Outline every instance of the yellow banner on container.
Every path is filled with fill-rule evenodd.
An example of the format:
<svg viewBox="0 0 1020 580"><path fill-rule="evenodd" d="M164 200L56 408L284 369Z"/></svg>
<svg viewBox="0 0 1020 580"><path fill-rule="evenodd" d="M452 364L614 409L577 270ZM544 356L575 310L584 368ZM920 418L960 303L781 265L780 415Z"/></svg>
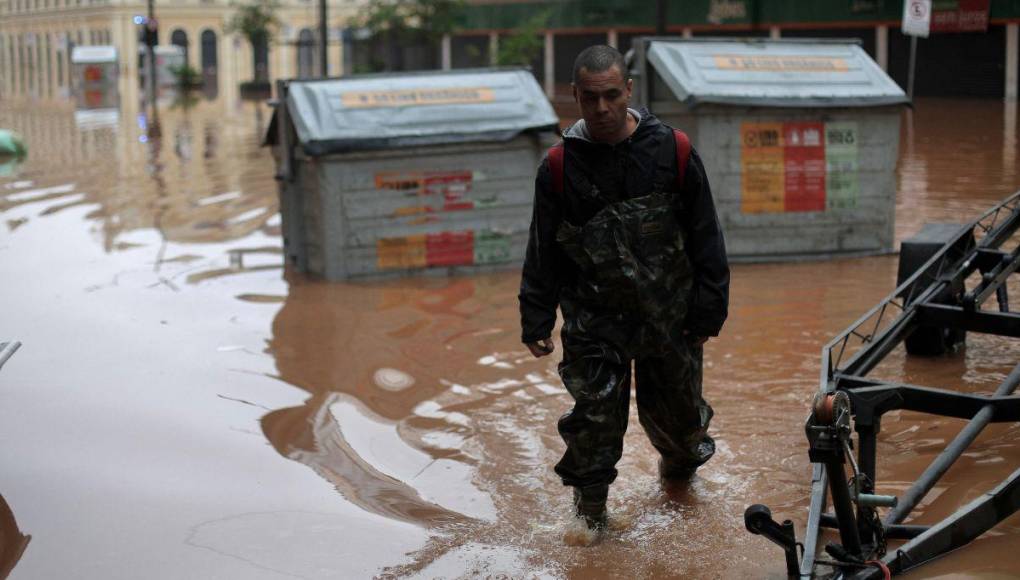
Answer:
<svg viewBox="0 0 1020 580"><path fill-rule="evenodd" d="M486 87L450 87L446 88L434 88L384 91L348 91L340 94L342 105L348 108L371 108L458 104L476 104L494 101L495 97L493 89Z"/></svg>
<svg viewBox="0 0 1020 580"><path fill-rule="evenodd" d="M783 123L743 123L741 127L742 150L741 165L742 188L741 195L741 213L760 213L783 212L785 205L785 189L783 131Z"/></svg>
<svg viewBox="0 0 1020 580"><path fill-rule="evenodd" d="M421 268L427 266L426 253L426 238L424 234L409 236L377 239L377 266L378 270Z"/></svg>
<svg viewBox="0 0 1020 580"><path fill-rule="evenodd" d="M790 56L737 55L713 55L716 68L724 70L783 72L830 72L843 73L849 71L849 66L845 58L831 57Z"/></svg>

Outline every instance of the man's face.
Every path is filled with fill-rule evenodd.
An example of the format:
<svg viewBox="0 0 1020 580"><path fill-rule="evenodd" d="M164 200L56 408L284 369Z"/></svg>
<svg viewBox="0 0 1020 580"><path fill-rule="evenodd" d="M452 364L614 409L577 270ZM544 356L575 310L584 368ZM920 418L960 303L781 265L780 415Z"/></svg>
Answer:
<svg viewBox="0 0 1020 580"><path fill-rule="evenodd" d="M582 67L577 81L573 86L573 94L591 137L596 141L612 141L624 133L627 122L627 112L633 80L624 80L623 72L615 65L605 71L599 72L590 72Z"/></svg>

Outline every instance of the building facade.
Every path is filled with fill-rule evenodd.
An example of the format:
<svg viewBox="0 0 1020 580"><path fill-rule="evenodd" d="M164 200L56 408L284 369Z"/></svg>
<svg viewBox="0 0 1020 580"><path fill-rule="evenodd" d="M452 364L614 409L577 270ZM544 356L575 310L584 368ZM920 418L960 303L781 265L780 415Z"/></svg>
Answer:
<svg viewBox="0 0 1020 580"><path fill-rule="evenodd" d="M126 0L0 0L0 98L65 99L71 92L70 54L74 46L113 45L118 50L120 94L123 99L137 94L139 82L140 19L147 14L147 2ZM225 27L236 9L229 0L156 0L155 14L158 25L158 45L178 45L184 50L187 63L203 74L207 92L235 95L240 83L254 78L255 61L265 67L269 79L311 75L318 73L318 2L311 0L283 0L277 14L282 25L271 45L255 59L250 45L238 34L228 34ZM329 56L330 74L341 74L344 56L339 32L366 0L329 0Z"/></svg>
<svg viewBox="0 0 1020 580"><path fill-rule="evenodd" d="M657 26L654 0L467 0L457 31L444 37L438 46L395 46L388 49L398 68L464 68L497 64L501 44L530 23L542 46L530 66L553 100L569 100L572 58L590 44L607 43L627 51L636 37L653 34ZM139 31L136 19L147 14L144 0L0 0L0 98L62 99L71 93L70 53L74 46L113 45L119 50L120 98L129 98L139 90ZM896 81L906 87L910 39L899 31L904 0L672 0L667 3L667 34L695 36L855 38ZM180 45L189 64L203 74L207 91L234 96L240 83L253 78L258 65L270 80L318 74L318 2L314 0L281 0L278 16L283 24L272 44L257 56L239 34L227 34L225 28L235 9L230 0L155 0L160 45ZM918 43L915 94L921 96L976 96L1015 99L1018 93L1020 0L937 0L935 9L964 18L967 7L980 6L977 31L936 32ZM329 0L329 62L331 76L369 69L370 55L355 53L363 49L351 37L364 38L349 27L352 18L370 0Z"/></svg>
<svg viewBox="0 0 1020 580"><path fill-rule="evenodd" d="M656 3L652 0L470 0L460 30L443 42L443 63L453 68L494 63L501 42L527 22L539 19L543 50L531 66L551 98L569 98L572 58L587 45L604 42L626 51L635 37L653 34L656 29ZM700 36L857 38L877 62L901 85L906 86L910 39L900 32L904 0L672 0L667 2L667 33L671 35ZM1017 64L1020 54L1017 29L1020 22L1020 0L935 0L935 19L940 19L942 30L918 42L915 94L922 96L977 96L1015 99L1017 95Z"/></svg>

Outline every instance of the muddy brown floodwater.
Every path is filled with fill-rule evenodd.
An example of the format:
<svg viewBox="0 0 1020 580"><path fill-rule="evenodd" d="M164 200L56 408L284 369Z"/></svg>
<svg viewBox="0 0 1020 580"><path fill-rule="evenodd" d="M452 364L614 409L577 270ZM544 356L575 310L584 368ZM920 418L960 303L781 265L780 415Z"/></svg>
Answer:
<svg viewBox="0 0 1020 580"><path fill-rule="evenodd" d="M572 403L555 375L555 357L534 361L520 345L516 297L518 273L330 284L283 272L272 158L257 145L269 115L262 105L218 100L166 104L157 125L129 106L111 116L83 115L67 103L7 102L0 111L0 126L24 133L32 152L26 163L0 165L0 337L25 343L0 373L0 575L23 578L362 578L373 577L710 578L783 577L780 550L743 530L742 512L749 503L766 502L777 516L805 519L809 469L802 424L818 380L821 345L892 290L897 257L733 266L731 321L706 350L706 394L717 411L712 430L719 452L682 496L665 498L655 476L656 456L640 429L631 429L609 507L622 526L592 548L564 546L569 496L550 468L563 450L554 422ZM1015 108L997 102L921 100L903 122L896 239L911 236L927 221L965 221L1019 188ZM963 353L937 360L908 359L898 350L875 374L892 379L989 393L1020 358L1020 345L973 335ZM931 521L991 487L1020 463L1018 425L990 427L920 508L917 522ZM963 424L894 412L884 422L880 440L879 493L901 491ZM997 578L1017 576L1020 520L1012 518L973 544L926 568L924 576Z"/></svg>

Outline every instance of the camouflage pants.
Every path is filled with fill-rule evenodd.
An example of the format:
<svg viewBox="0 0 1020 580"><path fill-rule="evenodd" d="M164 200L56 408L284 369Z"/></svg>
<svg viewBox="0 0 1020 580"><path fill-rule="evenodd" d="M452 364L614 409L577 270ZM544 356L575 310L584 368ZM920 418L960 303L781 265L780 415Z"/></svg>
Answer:
<svg viewBox="0 0 1020 580"><path fill-rule="evenodd" d="M670 469L696 468L710 459L714 451L714 441L706 434L713 411L702 396L702 348L686 341L659 343L652 347L627 348L645 341L635 341L640 331L620 331L623 317L608 320L604 317L582 316L567 318L570 308L564 308L565 323L562 335L564 353L559 372L566 388L575 400L574 408L559 420L559 431L567 446L566 452L554 469L566 485L580 487L610 484L617 476L616 464L622 456L623 441L628 422L632 363L634 368L635 386L639 420L650 440ZM596 332L608 326L618 332Z"/></svg>

